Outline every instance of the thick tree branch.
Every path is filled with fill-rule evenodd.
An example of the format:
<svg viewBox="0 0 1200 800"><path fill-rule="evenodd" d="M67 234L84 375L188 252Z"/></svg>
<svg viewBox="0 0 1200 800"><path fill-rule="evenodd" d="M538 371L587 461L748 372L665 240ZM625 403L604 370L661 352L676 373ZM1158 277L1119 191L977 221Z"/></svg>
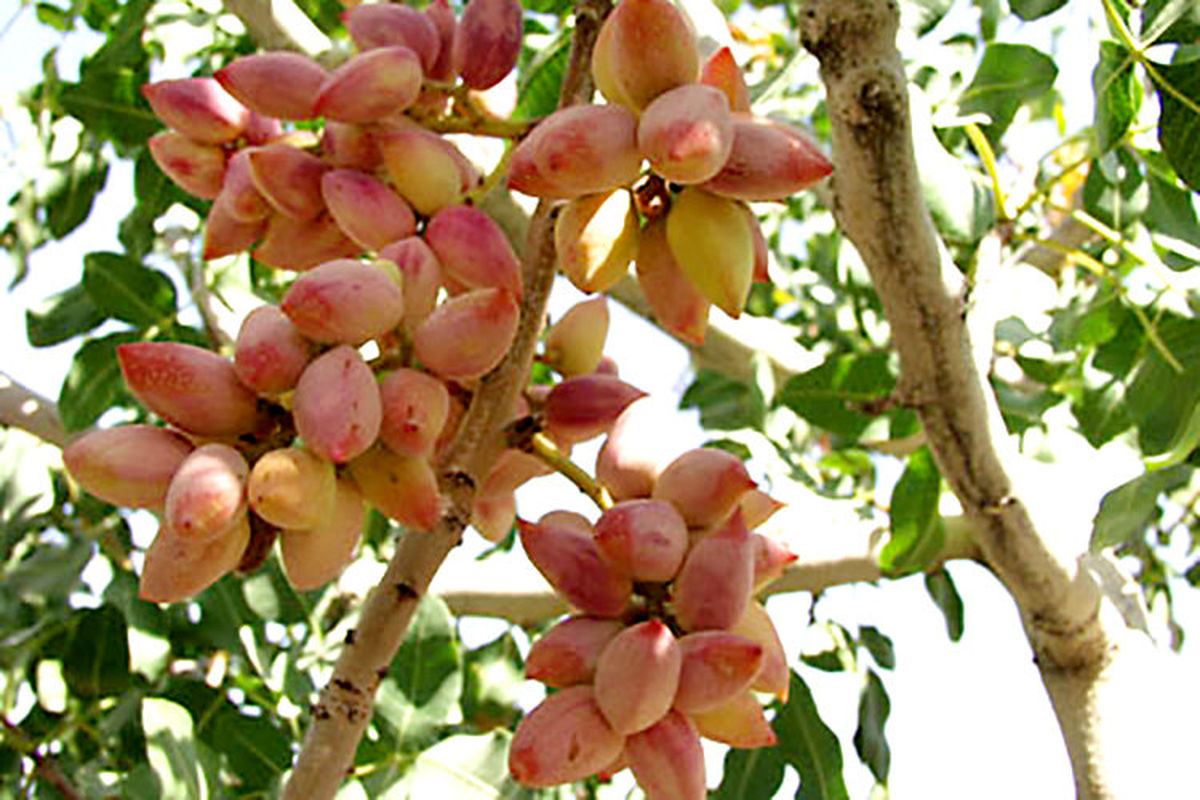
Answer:
<svg viewBox="0 0 1200 800"><path fill-rule="evenodd" d="M1009 441L993 397L975 366L964 320L964 286L962 277L941 249L922 198L913 153L905 74L894 43L899 16L894 0L807 0L800 11L802 44L819 59L826 88L833 143L835 216L867 264L884 307L901 360L901 393L916 406L942 473L973 523L983 556L1016 599L1068 745L1080 798L1113 797L1107 767L1102 758L1095 696L1117 647L1101 621L1098 591L1090 576L1048 539L1052 527L1036 528L1027 498L1016 493L1010 474Z"/></svg>
<svg viewBox="0 0 1200 800"><path fill-rule="evenodd" d="M263 50L290 50L316 57L330 50L332 43L302 11L290 0L224 0L223 6L241 21L256 44Z"/></svg>
<svg viewBox="0 0 1200 800"><path fill-rule="evenodd" d="M555 272L553 225L557 209L551 202L541 202L531 218L523 260L524 288L520 325L510 351L500 365L481 380L455 438L445 454L439 484L446 507L433 532L408 531L402 538L381 582L367 596L357 628L348 636L332 677L313 710L311 725L283 795L286 800L320 800L333 797L352 764L357 745L371 719L375 694L434 575L469 523L473 495L504 446L500 430L513 415L517 394L527 382ZM573 57L560 90L563 105L591 95L586 66L600 21L610 6L609 0L580 0L573 44Z"/></svg>

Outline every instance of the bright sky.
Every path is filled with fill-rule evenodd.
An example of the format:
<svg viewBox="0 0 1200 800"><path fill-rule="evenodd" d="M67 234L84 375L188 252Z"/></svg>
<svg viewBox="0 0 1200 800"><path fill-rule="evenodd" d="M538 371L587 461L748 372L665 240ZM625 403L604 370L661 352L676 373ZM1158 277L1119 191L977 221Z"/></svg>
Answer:
<svg viewBox="0 0 1200 800"><path fill-rule="evenodd" d="M966 602L966 631L958 645L948 641L941 616L927 597L919 578L881 584L845 587L829 591L816 610L818 620L834 619L851 630L868 623L893 636L898 669L883 675L893 706L887 732L892 751L891 797L898 800L1066 798L1074 795L1062 742L1010 598L988 573L972 564L956 564L950 569ZM109 187L85 228L63 242L50 244L35 253L31 278L0 298L0 340L6 342L0 370L49 397L56 396L75 344L35 351L26 345L23 309L78 281L84 252L117 248L116 225L129 207L130 175L119 167L110 174ZM56 43L26 7L13 18L2 18L6 78L0 89L4 125L0 132L0 196L9 197L23 172L13 168L28 137L27 125L13 103L12 92L40 76L39 60L49 45L60 44L59 67L68 78L78 55L96 42L73 37ZM613 305L614 320L608 353L618 359L624 379L656 395L675 398L686 385L687 353L639 321L626 317ZM861 676L804 670L825 718L842 739L851 798L867 798L872 781L851 748ZM811 604L808 595L773 598L768 607L784 635L793 658L803 649L821 649L818 630L805 631ZM767 526L803 543L804 536L836 536L836 526L806 511L810 501L799 487L777 487L776 494L793 506ZM521 515L535 518L554 504L589 511L572 487L538 491L521 496ZM1096 460L1092 454L1071 446L1083 463L1102 464L1100 482L1109 487L1128 477L1129 460ZM1178 591L1179 615L1185 626L1200 619L1194 592ZM504 562L505 578L540 583L542 579L518 558ZM466 546L455 551L447 570L471 569L474 549ZM478 645L498 632L496 627L483 624L464 630ZM677 450L702 442L695 425L684 425ZM552 315L559 315L579 295L568 292L555 298ZM1186 664L1190 675L1197 675L1197 648L1190 647ZM11 266L0 267L0 281L11 279ZM780 797L792 796L794 784L789 782Z"/></svg>

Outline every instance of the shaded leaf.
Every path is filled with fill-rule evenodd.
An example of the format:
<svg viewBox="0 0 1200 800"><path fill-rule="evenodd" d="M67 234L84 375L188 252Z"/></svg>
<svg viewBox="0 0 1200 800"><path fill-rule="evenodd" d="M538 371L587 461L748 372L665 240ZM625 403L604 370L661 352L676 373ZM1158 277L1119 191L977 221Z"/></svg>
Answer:
<svg viewBox="0 0 1200 800"><path fill-rule="evenodd" d="M1173 269L1182 271L1193 268L1199 260L1196 255L1200 250L1200 219L1197 215L1194 195L1168 182L1151 172L1149 176L1150 199L1144 216L1144 220L1156 244L1162 252L1164 262Z"/></svg>
<svg viewBox="0 0 1200 800"><path fill-rule="evenodd" d="M110 604L105 604L97 608L78 610L72 614L72 631L63 659L63 676L74 695L87 698L98 698L120 693L130 684L130 658L125 617L118 608Z"/></svg>
<svg viewBox="0 0 1200 800"><path fill-rule="evenodd" d="M733 379L714 370L701 369L681 398L680 408L697 408L700 413L700 425L709 429L733 430L743 428L761 429L765 412L765 403L761 394L756 387Z"/></svg>
<svg viewBox="0 0 1200 800"><path fill-rule="evenodd" d="M1127 148L1122 147L1111 151L1092 161L1083 189L1082 196L1085 211L1115 230L1123 230L1141 219L1149 203L1149 188L1142 171L1142 166Z"/></svg>
<svg viewBox="0 0 1200 800"><path fill-rule="evenodd" d="M85 564L91 559L93 551L92 543L82 538L74 538L60 544L42 543L30 554L12 567L6 569L4 576L4 589L29 602L44 602L50 599L61 600L81 584L80 574Z"/></svg>
<svg viewBox="0 0 1200 800"><path fill-rule="evenodd" d="M1156 85L1161 105L1158 136L1163 153L1181 179L1193 190L1200 192L1200 102L1200 60L1155 66L1161 77L1169 86Z"/></svg>
<svg viewBox="0 0 1200 800"><path fill-rule="evenodd" d="M746 749L730 748L726 754L723 766L721 784L709 794L710 800L772 800L783 781L786 763L777 747Z"/></svg>
<svg viewBox="0 0 1200 800"><path fill-rule="evenodd" d="M858 643L866 648L878 665L885 669L893 669L896 663L894 647L891 639L873 626L860 626L859 631Z"/></svg>
<svg viewBox="0 0 1200 800"><path fill-rule="evenodd" d="M888 367L888 353L870 353L863 355L850 354L832 357L816 368L789 378L777 395L778 401L816 426L848 438L856 438L871 423L871 417L856 409L857 405L886 396L895 385L895 379Z"/></svg>
<svg viewBox="0 0 1200 800"><path fill-rule="evenodd" d="M46 215L46 228L54 239L63 238L80 226L90 215L96 197L105 186L108 173L108 165L98 153L83 151L66 163L55 167L57 174L42 201Z"/></svg>
<svg viewBox="0 0 1200 800"><path fill-rule="evenodd" d="M964 630L964 609L962 600L948 571L942 569L926 574L924 581L926 590L944 616L948 637L955 642L960 640Z"/></svg>
<svg viewBox="0 0 1200 800"><path fill-rule="evenodd" d="M459 648L454 634L453 619L444 602L434 596L426 596L421 602L405 639L392 662L389 674L381 683L377 701L377 714L389 727L398 747L409 752L419 750L433 740L439 727L450 722L458 712L463 680Z"/></svg>
<svg viewBox="0 0 1200 800"><path fill-rule="evenodd" d="M980 64L971 82L964 92L960 101L960 113L964 115L983 113L991 120L983 129L993 144L997 142L1011 123L1017 111L1023 103L1034 100L1050 90L1057 75L1057 68L1052 59L1029 44L992 43L987 46Z"/></svg>
<svg viewBox="0 0 1200 800"><path fill-rule="evenodd" d="M938 511L941 483L940 475L930 450L925 447L909 456L905 469L893 490L890 507L890 537L879 556L880 569L886 575L895 576L923 569L939 554L944 540Z"/></svg>
<svg viewBox="0 0 1200 800"><path fill-rule="evenodd" d="M464 718L477 729L486 730L497 726L510 727L520 714L517 705L519 690L526 685L523 662L514 637L507 632L495 640L465 653L463 661L463 688L461 701Z"/></svg>
<svg viewBox="0 0 1200 800"><path fill-rule="evenodd" d="M1164 359L1157 349L1147 347L1126 392L1126 406L1138 430L1138 441L1144 455L1157 455L1172 451L1189 432L1200 396L1200 319L1187 319L1175 316L1165 316L1157 322L1157 330L1164 347L1184 368L1183 372L1178 371Z"/></svg>
<svg viewBox="0 0 1200 800"><path fill-rule="evenodd" d="M161 324L174 316L176 305L176 292L171 280L160 271L148 268L122 254L107 252L92 252L84 256L83 284L93 302L104 313L142 329Z"/></svg>
<svg viewBox="0 0 1200 800"><path fill-rule="evenodd" d="M881 680L873 670L868 670L866 683L860 694L858 710L858 726L853 738L855 749L863 763L867 765L877 782L885 785L890 765L890 750L884 730L890 711L890 700Z"/></svg>
<svg viewBox="0 0 1200 800"><path fill-rule="evenodd" d="M821 718L809 688L800 676L793 670L790 677L789 700L778 712L772 723L778 739L777 749L784 760L796 769L800 777L800 786L795 796L799 800L848 800L849 796L842 776L843 764L842 752L837 737Z"/></svg>
<svg viewBox="0 0 1200 800"><path fill-rule="evenodd" d="M92 330L106 319L106 314L98 309L91 299L84 286L80 283L55 294L26 310L26 328L28 341L33 347L45 347L57 344Z"/></svg>
<svg viewBox="0 0 1200 800"><path fill-rule="evenodd" d="M1192 0L1147 0L1142 8L1143 19L1142 30L1147 44L1155 42L1195 43L1200 36L1200 7Z"/></svg>
<svg viewBox="0 0 1200 800"><path fill-rule="evenodd" d="M123 384L116 355L116 347L120 344L139 340L138 334L121 332L85 342L73 358L72 364L64 380L58 400L59 413L65 428L69 431L78 431L90 426L107 410L112 406L123 391Z"/></svg>
<svg viewBox="0 0 1200 800"><path fill-rule="evenodd" d="M239 713L230 707L217 716L212 737L206 741L225 756L228 766L237 776L243 789L263 789L271 786L279 776L292 765L291 735L267 716L252 717Z"/></svg>
<svg viewBox="0 0 1200 800"><path fill-rule="evenodd" d="M1015 14L1023 20L1030 21L1052 13L1066 4L1067 0L1009 0L1010 7Z"/></svg>
<svg viewBox="0 0 1200 800"><path fill-rule="evenodd" d="M1133 66L1135 62L1128 50L1116 42L1102 41L1100 47L1100 58L1093 72L1092 80L1095 97L1094 121L1093 125L1100 153L1105 153L1118 144L1125 134L1140 108L1142 100L1142 84L1137 79Z"/></svg>
<svg viewBox="0 0 1200 800"><path fill-rule="evenodd" d="M1194 467L1183 464L1143 474L1106 493L1094 518L1090 547L1093 551L1126 543L1141 535L1147 526L1157 518L1160 512L1158 505L1160 495L1184 485L1190 480Z"/></svg>
<svg viewBox="0 0 1200 800"><path fill-rule="evenodd" d="M1125 405L1125 390L1123 384L1113 377L1100 386L1085 386L1076 401L1071 403L1071 410L1079 426L1079 430L1093 447L1100 447L1131 426L1132 422Z"/></svg>

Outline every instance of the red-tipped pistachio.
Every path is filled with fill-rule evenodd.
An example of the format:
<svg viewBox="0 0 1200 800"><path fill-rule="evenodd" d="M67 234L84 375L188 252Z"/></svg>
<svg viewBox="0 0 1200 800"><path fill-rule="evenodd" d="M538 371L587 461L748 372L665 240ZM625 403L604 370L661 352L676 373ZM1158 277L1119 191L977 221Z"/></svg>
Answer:
<svg viewBox="0 0 1200 800"><path fill-rule="evenodd" d="M629 578L618 573L603 559L594 541L591 524L579 514L559 510L545 515L535 524L518 521L521 542L529 559L554 588L570 603L583 612L604 618L615 618L623 611L632 594L632 584Z"/></svg>
<svg viewBox="0 0 1200 800"><path fill-rule="evenodd" d="M628 627L615 636L600 654L596 664L594 683L596 702L607 720L617 733L630 734L645 729L662 719L670 708L677 690L681 663L681 651L669 628L659 619L653 618Z"/></svg>
<svg viewBox="0 0 1200 800"><path fill-rule="evenodd" d="M357 350L348 345L341 345L326 352L311 362L300 377L293 398L293 415L298 434L310 450L320 456L336 463L344 463L365 452L376 439L382 419L382 408L378 386L371 371Z"/></svg>
<svg viewBox="0 0 1200 800"><path fill-rule="evenodd" d="M604 512L597 521L595 528L596 543L604 556L616 569L638 581L650 581L663 582L671 580L679 570L688 547L688 530L683 518L671 503L650 499L630 499L618 503Z"/></svg>
<svg viewBox="0 0 1200 800"><path fill-rule="evenodd" d="M120 427L91 431L72 441L63 449L63 462L71 476L90 493L106 502L125 507L159 509L163 506L171 478L192 449L192 445L180 435L167 429L151 425L126 425Z"/></svg>
<svg viewBox="0 0 1200 800"><path fill-rule="evenodd" d="M203 436L232 437L253 431L260 421L256 395L238 381L231 361L203 348L175 342L136 342L117 346L117 355L126 385L144 407L188 432Z"/></svg>
<svg viewBox="0 0 1200 800"><path fill-rule="evenodd" d="M403 291L392 262L382 261L368 263L350 259L338 259L316 266L299 276L282 298L281 309L303 335L317 342L359 345L368 340L382 335L399 325L404 311Z"/></svg>

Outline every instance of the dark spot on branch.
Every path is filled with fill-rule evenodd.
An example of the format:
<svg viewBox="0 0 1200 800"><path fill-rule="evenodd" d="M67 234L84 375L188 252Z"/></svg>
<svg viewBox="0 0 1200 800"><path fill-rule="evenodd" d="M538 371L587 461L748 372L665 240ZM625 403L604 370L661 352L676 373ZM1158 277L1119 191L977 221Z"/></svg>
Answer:
<svg viewBox="0 0 1200 800"><path fill-rule="evenodd" d="M327 708L322 704L318 704L312 708L312 714L315 719L321 721L328 720L331 716Z"/></svg>
<svg viewBox="0 0 1200 800"><path fill-rule="evenodd" d="M404 602L410 600L415 600L420 597L419 592L407 582L402 581L395 584L395 589L398 602Z"/></svg>
<svg viewBox="0 0 1200 800"><path fill-rule="evenodd" d="M344 643L347 645L352 646L355 644L356 636L356 629L351 628L347 631L344 638Z"/></svg>
<svg viewBox="0 0 1200 800"><path fill-rule="evenodd" d="M350 681L342 678L335 678L331 681L333 685L345 692L356 695L361 695L362 691Z"/></svg>

